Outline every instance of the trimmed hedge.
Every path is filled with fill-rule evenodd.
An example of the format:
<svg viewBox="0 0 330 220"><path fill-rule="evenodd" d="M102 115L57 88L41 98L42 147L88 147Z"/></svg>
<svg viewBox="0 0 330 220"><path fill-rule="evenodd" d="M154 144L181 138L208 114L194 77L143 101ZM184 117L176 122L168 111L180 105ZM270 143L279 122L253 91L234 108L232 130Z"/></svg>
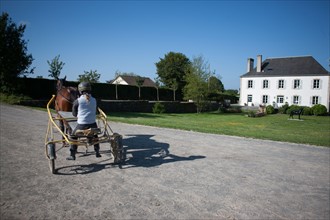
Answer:
<svg viewBox="0 0 330 220"><path fill-rule="evenodd" d="M111 100L139 100L158 101L157 96L157 88L153 87L140 87L140 99L139 96L139 89L137 86L121 85L117 85L105 83L93 83L92 86L92 93L94 97L98 99ZM56 94L56 85L57 81L55 80L39 78L17 78L17 91L36 100L45 100L50 99L51 95ZM164 88L158 88L159 101L174 101L173 90ZM231 100L231 103L237 103L238 99L237 97L226 94L217 94L217 99L221 101L227 100ZM183 101L183 94L179 91L175 91L175 101ZM68 86L77 87L79 82L66 81L64 86ZM117 92L117 99L116 96L116 90Z"/></svg>
<svg viewBox="0 0 330 220"><path fill-rule="evenodd" d="M121 85L117 85L105 83L93 83L92 86L92 93L95 98L99 99L112 100L116 100L116 90L117 92L118 100L142 100L157 101L157 89L153 87L141 87L141 96L139 99L139 89L137 86ZM37 78L18 78L17 81L16 88L18 93L23 94L32 98L36 100L45 100L50 99L51 95L56 94L56 80ZM173 101L173 90L162 88L158 89L159 96L159 100L164 101ZM68 86L77 87L79 82L66 81L64 86ZM175 96L177 101L182 101L183 96L177 90Z"/></svg>

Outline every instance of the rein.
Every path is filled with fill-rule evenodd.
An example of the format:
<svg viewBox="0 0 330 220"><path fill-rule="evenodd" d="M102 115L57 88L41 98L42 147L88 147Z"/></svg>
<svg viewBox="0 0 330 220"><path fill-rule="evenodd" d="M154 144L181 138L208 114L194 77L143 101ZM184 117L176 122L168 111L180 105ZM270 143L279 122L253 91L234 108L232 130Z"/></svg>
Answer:
<svg viewBox="0 0 330 220"><path fill-rule="evenodd" d="M67 87L63 87L57 91L57 94L64 98L65 100L71 104L73 104L73 101L71 101L72 96L73 98L71 91L68 93L70 94L69 98L65 97L61 92L61 90L66 88Z"/></svg>

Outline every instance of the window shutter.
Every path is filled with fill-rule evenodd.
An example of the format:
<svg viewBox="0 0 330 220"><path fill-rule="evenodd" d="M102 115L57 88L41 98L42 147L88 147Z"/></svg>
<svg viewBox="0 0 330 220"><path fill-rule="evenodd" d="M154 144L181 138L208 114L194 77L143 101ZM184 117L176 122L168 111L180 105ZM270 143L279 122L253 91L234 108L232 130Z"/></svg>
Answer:
<svg viewBox="0 0 330 220"><path fill-rule="evenodd" d="M298 102L300 106L301 104L301 96L298 96Z"/></svg>
<svg viewBox="0 0 330 220"><path fill-rule="evenodd" d="M319 79L319 89L322 89L322 81L323 80Z"/></svg>
<svg viewBox="0 0 330 220"><path fill-rule="evenodd" d="M314 83L314 79L312 79L311 82L311 87L309 88L314 89L313 85Z"/></svg>

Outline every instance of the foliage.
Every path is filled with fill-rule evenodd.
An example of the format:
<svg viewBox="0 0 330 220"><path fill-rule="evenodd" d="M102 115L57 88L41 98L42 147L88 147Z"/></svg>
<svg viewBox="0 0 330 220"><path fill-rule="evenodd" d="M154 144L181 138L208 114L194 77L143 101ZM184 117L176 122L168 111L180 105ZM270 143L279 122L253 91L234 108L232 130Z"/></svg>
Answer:
<svg viewBox="0 0 330 220"><path fill-rule="evenodd" d="M143 84L145 80L146 79L140 76L137 76L136 83L139 89L139 99L141 99L141 87Z"/></svg>
<svg viewBox="0 0 330 220"><path fill-rule="evenodd" d="M297 111L301 109L303 107L296 105L292 105L288 107L286 111L286 114L291 114L292 111Z"/></svg>
<svg viewBox="0 0 330 220"><path fill-rule="evenodd" d="M312 111L310 107L304 106L303 109L303 115L312 115Z"/></svg>
<svg viewBox="0 0 330 220"><path fill-rule="evenodd" d="M160 58L159 62L155 63L158 77L157 76L157 81L161 82L164 86L170 88L175 91L175 90L179 90L181 92L185 85L186 84L184 79L188 68L189 67L191 62L190 61L185 55L181 53L170 52L166 54L164 58Z"/></svg>
<svg viewBox="0 0 330 220"><path fill-rule="evenodd" d="M22 39L26 26L27 25L21 24L17 27L15 23L12 22L12 20L6 12L3 12L0 18L0 91L9 93L14 92L15 88L17 88L16 79L21 76L25 76L27 74L33 74L34 68L28 70L33 61L32 55L27 53L27 42Z"/></svg>
<svg viewBox="0 0 330 220"><path fill-rule="evenodd" d="M53 78L57 80L58 79L59 79L62 68L66 64L61 61L59 61L60 54L59 56L58 54L55 58L50 61L47 60L47 64L48 63L50 69L48 71L50 74L48 76Z"/></svg>
<svg viewBox="0 0 330 220"><path fill-rule="evenodd" d="M2 93L0 91L0 102L2 102L10 104L20 104L21 101L30 100L31 100L31 98L27 96L22 95L18 95Z"/></svg>
<svg viewBox="0 0 330 220"><path fill-rule="evenodd" d="M165 112L165 107L162 103L158 102L156 102L153 107L152 109L153 113L158 114L166 113Z"/></svg>
<svg viewBox="0 0 330 220"><path fill-rule="evenodd" d="M248 117L256 117L256 111L254 110L249 110L248 113Z"/></svg>
<svg viewBox="0 0 330 220"><path fill-rule="evenodd" d="M80 75L79 75L77 80L80 82L84 82L84 81L92 83L97 83L99 82L100 74L97 73L97 70L91 70L88 72L89 71L84 71L84 74Z"/></svg>
<svg viewBox="0 0 330 220"><path fill-rule="evenodd" d="M326 107L324 105L320 104L317 104L311 107L311 108L313 115L317 116L322 115L326 115L327 111Z"/></svg>
<svg viewBox="0 0 330 220"><path fill-rule="evenodd" d="M288 103L287 102L279 108L278 113L285 114L286 114L289 107Z"/></svg>
<svg viewBox="0 0 330 220"><path fill-rule="evenodd" d="M224 91L224 86L220 79L214 76L210 76L209 80L208 81L208 92L211 93L223 93Z"/></svg>
<svg viewBox="0 0 330 220"><path fill-rule="evenodd" d="M266 108L266 113L269 114L274 114L275 112L275 110L273 106L271 105L267 105Z"/></svg>
<svg viewBox="0 0 330 220"><path fill-rule="evenodd" d="M226 108L222 105L220 105L219 110L218 108L217 113L240 113L244 112L240 106L231 106L227 108ZM249 111L245 111L246 113Z"/></svg>
<svg viewBox="0 0 330 220"><path fill-rule="evenodd" d="M229 90L225 90L224 93L232 96L240 96L238 94L238 90L228 89Z"/></svg>
<svg viewBox="0 0 330 220"><path fill-rule="evenodd" d="M184 99L189 100L193 100L197 107L197 113L198 113L202 112L207 105L208 103L207 97L208 95L208 80L210 77L212 73L210 70L210 66L209 65L204 59L202 56L198 56L200 57L194 57L188 72L187 70L187 73L185 79L187 84L184 88Z"/></svg>

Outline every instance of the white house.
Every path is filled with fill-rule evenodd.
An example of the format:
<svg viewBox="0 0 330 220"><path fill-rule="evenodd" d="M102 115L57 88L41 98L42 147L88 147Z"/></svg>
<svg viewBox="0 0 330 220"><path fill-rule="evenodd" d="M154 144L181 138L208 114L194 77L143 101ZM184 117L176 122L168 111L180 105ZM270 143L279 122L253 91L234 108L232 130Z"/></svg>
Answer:
<svg viewBox="0 0 330 220"><path fill-rule="evenodd" d="M247 64L247 73L246 73L240 77L240 105L257 106L261 104L266 105L272 105L280 107L287 102L290 105L294 104L302 106L312 106L316 104L321 104L327 107L328 112L330 109L330 73L323 67L311 56L290 57L276 58L268 58L264 61L262 61L262 56L258 54L256 67L254 69L254 59L249 58Z"/></svg>
<svg viewBox="0 0 330 220"><path fill-rule="evenodd" d="M111 84L124 85L128 85L137 86L138 82L138 80L142 80L143 83L142 86L147 87L156 87L155 81L154 83L150 78L146 77L133 76L127 75L118 75L111 83Z"/></svg>

